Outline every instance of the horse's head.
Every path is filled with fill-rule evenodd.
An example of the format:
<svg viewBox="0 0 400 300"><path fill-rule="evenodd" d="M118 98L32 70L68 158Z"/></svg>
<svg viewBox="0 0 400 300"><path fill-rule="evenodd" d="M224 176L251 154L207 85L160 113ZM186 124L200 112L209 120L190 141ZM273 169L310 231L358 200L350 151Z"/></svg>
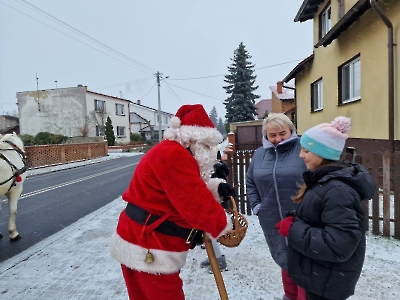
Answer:
<svg viewBox="0 0 400 300"><path fill-rule="evenodd" d="M14 131L12 134L6 134L2 136L0 134L0 142L8 143L10 145L14 147L13 145L14 145L23 152L24 152L24 145L22 141Z"/></svg>

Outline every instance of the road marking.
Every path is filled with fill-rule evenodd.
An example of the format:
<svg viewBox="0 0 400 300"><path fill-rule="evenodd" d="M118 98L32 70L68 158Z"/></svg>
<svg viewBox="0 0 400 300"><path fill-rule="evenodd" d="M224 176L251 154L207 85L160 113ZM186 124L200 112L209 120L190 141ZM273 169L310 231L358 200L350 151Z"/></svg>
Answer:
<svg viewBox="0 0 400 300"><path fill-rule="evenodd" d="M26 198L43 193L57 189L63 187L70 185L87 180L103 175L120 170L126 168L137 165L139 163L137 162L135 163L129 164L124 166L112 169L98 173L84 177L67 182L49 187L35 191L27 193L21 195L19 199L23 199ZM7 202L7 199L5 199L1 202Z"/></svg>

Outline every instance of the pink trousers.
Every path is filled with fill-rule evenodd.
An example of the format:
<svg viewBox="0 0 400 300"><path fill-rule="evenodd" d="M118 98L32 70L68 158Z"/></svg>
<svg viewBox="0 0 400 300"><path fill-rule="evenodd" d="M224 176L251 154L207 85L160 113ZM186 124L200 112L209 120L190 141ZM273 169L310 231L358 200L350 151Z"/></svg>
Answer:
<svg viewBox="0 0 400 300"><path fill-rule="evenodd" d="M292 300L306 300L306 291L295 283L289 276L287 271L282 269L282 280L284 291L286 297Z"/></svg>

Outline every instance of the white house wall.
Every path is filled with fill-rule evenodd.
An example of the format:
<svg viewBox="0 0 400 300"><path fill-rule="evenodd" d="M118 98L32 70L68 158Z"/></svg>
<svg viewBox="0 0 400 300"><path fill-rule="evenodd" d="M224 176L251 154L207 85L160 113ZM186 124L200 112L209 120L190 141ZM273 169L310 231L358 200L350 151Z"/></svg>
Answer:
<svg viewBox="0 0 400 300"><path fill-rule="evenodd" d="M21 92L17 93L18 108L20 128L20 134L26 134L35 135L40 132L47 132L69 136L82 136L80 129L84 124L86 108L86 104L85 97L86 87L77 87L71 88L38 91Z"/></svg>
<svg viewBox="0 0 400 300"><path fill-rule="evenodd" d="M105 101L106 105L106 110L111 120L116 138L115 143L126 143L130 142L130 133L129 112L130 108L129 106L130 102L127 100L123 100L119 98L87 92L86 97L86 101L88 116L95 108L94 106L95 100ZM124 115L117 115L116 112L115 104L120 104L124 105ZM125 136L117 137L117 126L125 127ZM95 136L96 133L94 124L91 124L90 128L90 136Z"/></svg>

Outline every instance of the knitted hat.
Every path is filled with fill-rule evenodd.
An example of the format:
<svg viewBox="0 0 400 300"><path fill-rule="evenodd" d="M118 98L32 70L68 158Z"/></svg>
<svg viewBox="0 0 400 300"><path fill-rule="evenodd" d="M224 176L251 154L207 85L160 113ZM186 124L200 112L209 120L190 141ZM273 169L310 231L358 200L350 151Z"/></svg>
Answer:
<svg viewBox="0 0 400 300"><path fill-rule="evenodd" d="M348 133L351 128L351 119L343 116L339 116L334 119L331 123L323 123L315 126L307 130L302 136L300 142L302 147L315 154L325 159L336 161L339 160L341 154L344 148L345 142L348 137Z"/></svg>
<svg viewBox="0 0 400 300"><path fill-rule="evenodd" d="M215 128L214 124L201 104L194 104L192 105L188 104L180 107L174 117L171 118L171 127L176 128L180 126L191 126L208 127Z"/></svg>

